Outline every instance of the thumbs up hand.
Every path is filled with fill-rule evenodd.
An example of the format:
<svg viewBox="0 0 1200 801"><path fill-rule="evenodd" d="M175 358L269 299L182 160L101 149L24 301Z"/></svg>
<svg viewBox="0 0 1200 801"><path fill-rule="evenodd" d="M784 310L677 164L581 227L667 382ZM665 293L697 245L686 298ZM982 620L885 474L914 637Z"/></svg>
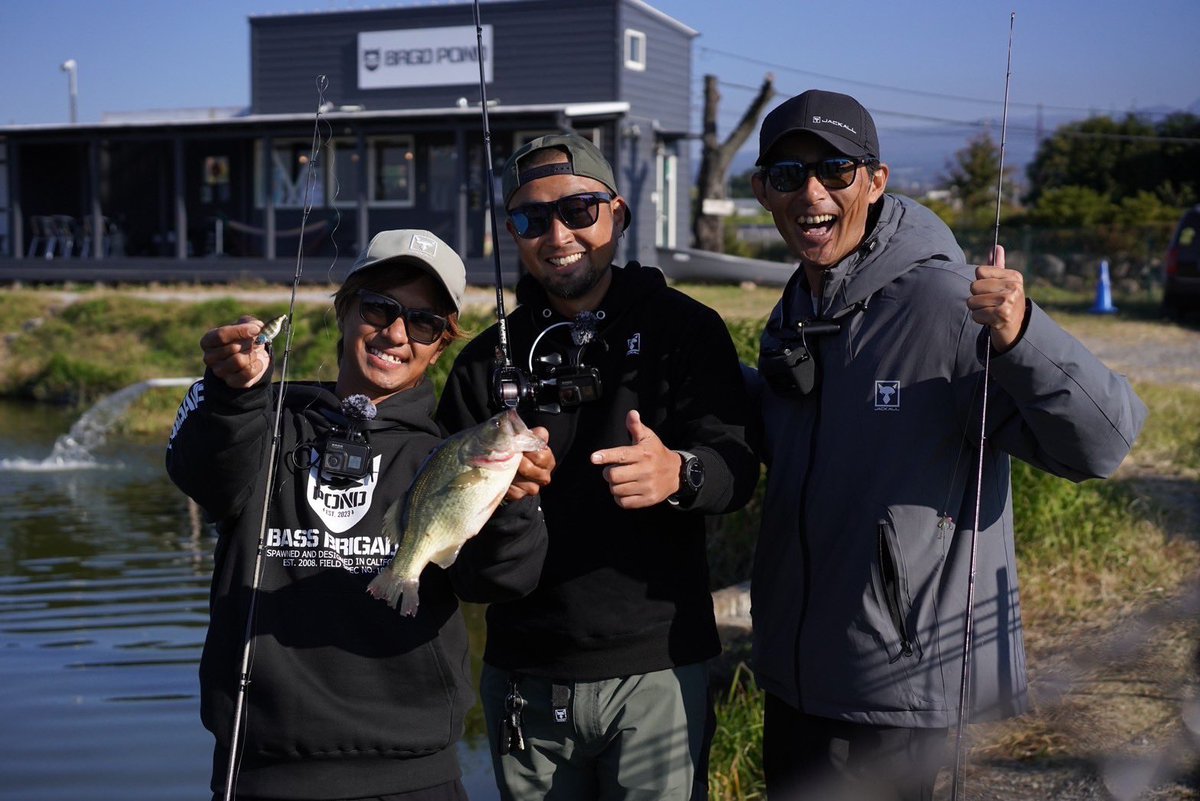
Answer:
<svg viewBox="0 0 1200 801"><path fill-rule="evenodd" d="M626 424L631 440L630 445L596 451L591 456L591 463L604 466L603 475L618 506L624 509L646 508L659 503L679 490L680 455L666 447L655 432L643 424L637 410L631 410L627 415Z"/></svg>

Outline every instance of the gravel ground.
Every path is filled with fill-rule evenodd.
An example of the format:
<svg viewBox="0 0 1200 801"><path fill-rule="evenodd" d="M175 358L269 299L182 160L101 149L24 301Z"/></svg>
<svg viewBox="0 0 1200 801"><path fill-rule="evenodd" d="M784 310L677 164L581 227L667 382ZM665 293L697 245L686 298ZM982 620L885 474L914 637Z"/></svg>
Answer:
<svg viewBox="0 0 1200 801"><path fill-rule="evenodd" d="M972 727L970 755L960 797L971 801L1022 799L1150 801L1200 798L1200 703L1197 643L1200 639L1200 592L1090 630L1070 632L1070 638L1031 637L1027 647L1035 712L1015 721ZM1135 381L1200 387L1200 330L1137 323L1102 333L1085 324L1072 331L1106 364ZM1200 538L1200 486L1193 480L1157 481L1149 468L1133 464L1122 467L1122 477L1170 491L1169 505L1181 516L1174 529ZM1031 750L1028 760L1011 759L1014 742ZM938 798L951 798L948 780L939 789Z"/></svg>

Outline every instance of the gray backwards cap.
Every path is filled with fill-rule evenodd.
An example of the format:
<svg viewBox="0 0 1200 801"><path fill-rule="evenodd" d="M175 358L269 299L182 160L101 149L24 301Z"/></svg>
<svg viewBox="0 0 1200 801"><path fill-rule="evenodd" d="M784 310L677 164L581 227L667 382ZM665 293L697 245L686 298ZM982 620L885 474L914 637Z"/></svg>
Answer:
<svg viewBox="0 0 1200 801"><path fill-rule="evenodd" d="M377 234L358 258L347 274L346 278L362 270L386 264L404 264L418 267L433 277L446 291L454 305L455 311L461 312L462 300L466 286L465 268L461 259L452 248L431 232L418 229L385 230Z"/></svg>
<svg viewBox="0 0 1200 801"><path fill-rule="evenodd" d="M771 111L763 121L760 131L760 149L756 165L762 165L771 148L786 135L801 132L812 133L831 145L845 156L880 159L880 149L875 125L870 114L857 100L847 95L820 90L809 90L786 101Z"/></svg>
<svg viewBox="0 0 1200 801"><path fill-rule="evenodd" d="M504 165L502 176L502 188L505 206L521 186L539 178L561 174L584 176L602 182L614 196L619 194L611 165L600 150L589 140L577 134L547 134L531 141L514 152ZM569 161L542 165L522 170L519 163L533 153L545 149L555 149L566 153ZM628 228L632 217L627 208L622 228Z"/></svg>

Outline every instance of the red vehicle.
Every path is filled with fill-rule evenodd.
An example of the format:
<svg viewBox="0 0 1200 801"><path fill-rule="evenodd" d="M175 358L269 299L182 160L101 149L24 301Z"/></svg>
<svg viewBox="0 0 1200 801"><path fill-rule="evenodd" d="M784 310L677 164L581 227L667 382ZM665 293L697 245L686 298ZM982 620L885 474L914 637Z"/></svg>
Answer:
<svg viewBox="0 0 1200 801"><path fill-rule="evenodd" d="M1200 308L1200 239L1196 236L1200 228L1200 204L1185 212L1176 229L1167 252L1164 270L1163 312L1169 317L1179 317L1193 309Z"/></svg>

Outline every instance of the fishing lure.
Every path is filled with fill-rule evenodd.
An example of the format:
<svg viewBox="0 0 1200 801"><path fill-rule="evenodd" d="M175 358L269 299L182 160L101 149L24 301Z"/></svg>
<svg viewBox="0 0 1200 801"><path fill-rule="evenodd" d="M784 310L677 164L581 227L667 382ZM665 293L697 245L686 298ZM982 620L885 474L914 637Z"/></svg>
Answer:
<svg viewBox="0 0 1200 801"><path fill-rule="evenodd" d="M254 340L255 344L260 345L266 345L279 335L287 319L287 315L281 315L266 323Z"/></svg>

